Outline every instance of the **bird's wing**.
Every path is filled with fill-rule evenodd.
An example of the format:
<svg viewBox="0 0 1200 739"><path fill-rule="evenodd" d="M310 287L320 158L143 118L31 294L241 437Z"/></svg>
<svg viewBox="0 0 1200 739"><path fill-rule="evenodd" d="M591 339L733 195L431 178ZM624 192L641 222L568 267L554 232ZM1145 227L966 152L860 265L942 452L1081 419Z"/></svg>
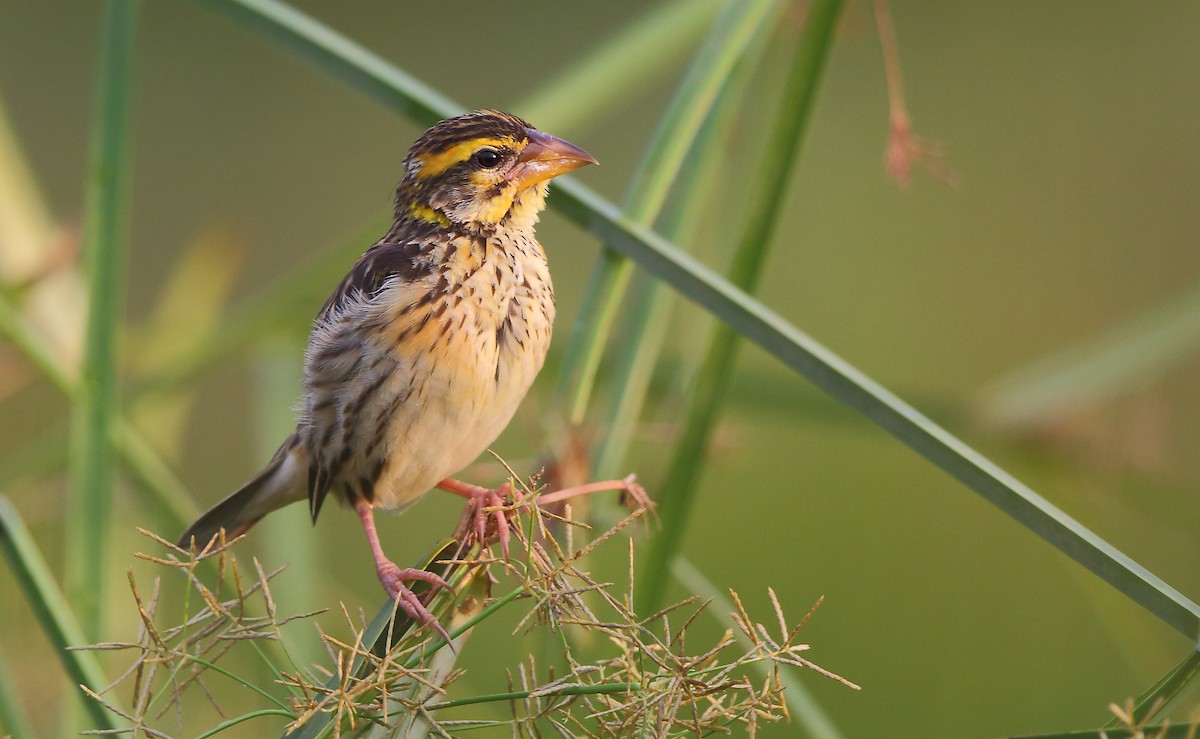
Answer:
<svg viewBox="0 0 1200 739"><path fill-rule="evenodd" d="M360 257L321 309L310 342L309 362L310 384L328 389L338 387L353 380L359 366L358 361L344 362L345 357L358 357L363 332L371 329L363 317L372 311L368 308L387 287L396 284L417 288L434 270L434 244L428 240L385 240L378 243ZM330 449L314 449L310 455L308 475L308 494L311 516L315 520L338 472L339 456L329 454Z"/></svg>
<svg viewBox="0 0 1200 739"><path fill-rule="evenodd" d="M362 255L326 302L318 315L318 323L322 323L351 304L374 298L387 283L394 278L404 283L417 282L429 276L433 272L432 244L424 240L398 242L382 241Z"/></svg>

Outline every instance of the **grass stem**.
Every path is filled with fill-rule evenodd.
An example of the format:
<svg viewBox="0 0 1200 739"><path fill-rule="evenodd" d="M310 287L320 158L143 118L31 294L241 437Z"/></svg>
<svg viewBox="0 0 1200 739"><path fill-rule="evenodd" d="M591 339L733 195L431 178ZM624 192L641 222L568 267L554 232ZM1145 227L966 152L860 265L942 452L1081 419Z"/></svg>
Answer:
<svg viewBox="0 0 1200 739"><path fill-rule="evenodd" d="M647 148L627 193L623 210L628 219L643 226L651 226L657 218L687 154L716 103L732 71L762 27L774 19L783 6L779 0L730 0L712 26L712 30L696 55ZM579 425L586 414L602 352L634 266L626 257L608 248L601 254L581 303L580 317L573 329L560 371L557 395L570 425Z"/></svg>
<svg viewBox="0 0 1200 739"><path fill-rule="evenodd" d="M87 640L98 641L103 631L103 593L107 575L105 545L108 534L114 471L113 443L118 425L118 359L124 303L129 187L129 150L128 119L132 87L134 36L137 6L134 0L108 0L105 10L97 108L93 125L89 173L86 189L83 242L88 290L88 308L83 362L72 414L72 452L69 464L71 482L67 510L67 590Z"/></svg>
<svg viewBox="0 0 1200 739"><path fill-rule="evenodd" d="M751 209L730 270L730 282L749 293L755 290L787 191L787 181L798 158L808 126L842 6L841 0L816 0L810 9L785 88L782 111L775 119L764 157L752 187ZM675 448L666 481L658 493L659 514L664 526L650 542L643 564L640 610L654 611L662 599L670 565L681 542L694 485L702 466L708 439L731 376L739 335L723 322L714 327L698 377L680 439Z"/></svg>
<svg viewBox="0 0 1200 739"><path fill-rule="evenodd" d="M103 689L107 684L96 657L92 652L67 649L68 647L85 645L88 640L81 626L74 616L69 602L55 580L45 559L21 517L4 496L0 496L0 548L8 561L18 583L71 680L75 685L84 684L96 690ZM92 720L94 728L116 729L112 715L96 701L77 691L83 707Z"/></svg>

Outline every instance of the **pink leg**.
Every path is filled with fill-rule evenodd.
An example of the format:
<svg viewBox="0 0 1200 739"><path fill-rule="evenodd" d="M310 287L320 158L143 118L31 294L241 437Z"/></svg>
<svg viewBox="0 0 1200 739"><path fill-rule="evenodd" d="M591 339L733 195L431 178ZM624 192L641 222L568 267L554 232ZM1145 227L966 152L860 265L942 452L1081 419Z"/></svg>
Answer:
<svg viewBox="0 0 1200 739"><path fill-rule="evenodd" d="M465 537L470 531L482 547L487 543L486 531L488 520L488 508L501 508L506 505L505 499L511 494L517 504L523 502L519 492L513 489L507 482L498 489L492 489L448 478L438 483L437 487L467 499L468 503L456 534L457 538ZM653 505L645 491L636 481L636 475L630 475L624 479L596 482L559 490L538 497L538 504L551 504L570 498L605 491L621 491L636 507L651 509ZM505 510L495 510L496 536L501 544L505 560L509 558L510 527Z"/></svg>
<svg viewBox="0 0 1200 739"><path fill-rule="evenodd" d="M555 503L569 498L609 491L619 491L628 498L637 508L652 508L653 504L644 489L636 480L636 476L632 474L621 480L611 480L591 483L563 489L539 496L538 503L546 505Z"/></svg>
<svg viewBox="0 0 1200 739"><path fill-rule="evenodd" d="M401 569L387 558L383 552L376 529L373 517L373 509L370 503L359 501L356 506L373 555L378 578L390 597L396 600L400 609L417 622L431 627L444 638L448 645L451 641L450 636L413 592L405 585L405 581L419 580L452 592L451 586L443 579L434 573L423 570L412 568Z"/></svg>
<svg viewBox="0 0 1200 739"><path fill-rule="evenodd" d="M499 508L494 513L496 528L496 536L501 545L505 561L509 559L510 526L507 517L507 511L502 509L506 504L506 498L512 495L516 503L522 502L523 498L507 481L498 489L492 489L448 478L438 483L438 488L466 498L468 502L456 533L456 538L463 538L470 532L474 534L476 541L482 546L486 546L487 541L486 534L488 519L488 508Z"/></svg>

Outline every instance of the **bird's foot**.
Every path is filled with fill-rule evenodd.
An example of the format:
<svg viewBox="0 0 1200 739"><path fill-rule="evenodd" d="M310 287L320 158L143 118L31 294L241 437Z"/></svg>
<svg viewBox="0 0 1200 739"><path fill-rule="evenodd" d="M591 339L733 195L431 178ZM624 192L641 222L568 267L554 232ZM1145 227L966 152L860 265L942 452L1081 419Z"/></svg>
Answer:
<svg viewBox="0 0 1200 739"><path fill-rule="evenodd" d="M378 578L388 594L397 603L397 607L418 623L429 626L444 638L447 644L451 643L449 635L418 597L405 583L414 580L429 583L431 586L453 592L453 588L441 577L425 570L413 568L401 569L387 558L382 549L374 521L372 504L365 500L359 500L355 506L361 520L375 564Z"/></svg>
<svg viewBox="0 0 1200 739"><path fill-rule="evenodd" d="M451 643L450 636L412 590L406 585L406 581L420 581L428 583L434 587L453 592L452 587L441 577L431 572L414 568L402 569L390 561L384 560L377 563L377 575L385 590L403 612L419 624L427 625L444 638L447 644Z"/></svg>
<svg viewBox="0 0 1200 739"><path fill-rule="evenodd" d="M488 536L489 523L495 522L494 540L500 542L504 560L509 561L509 546L511 528L508 517L515 508L525 503L525 496L506 481L498 490L449 479L439 484L441 488L466 498L467 503L455 534L461 542L471 537L481 546L485 546L493 539ZM512 503L507 502L511 497Z"/></svg>
<svg viewBox="0 0 1200 739"><path fill-rule="evenodd" d="M622 479L594 482L562 489L539 496L538 501L539 505L547 505L559 502L571 498L600 492L617 491L621 492L621 501L634 510L644 509L653 512L654 504L643 487L637 482L636 475L631 474Z"/></svg>
<svg viewBox="0 0 1200 739"><path fill-rule="evenodd" d="M488 488L452 479L446 479L437 484L439 488L468 499L454 537L463 542L471 540L485 547L492 541L500 541L505 562L509 560L509 545L511 526L508 519L511 514L527 502L522 493L507 482L497 489ZM553 504L575 497L601 492L616 491L621 493L622 502L635 510L653 511L654 505L645 490L636 480L636 475L632 474L622 479L594 482L562 489L541 495L537 499L539 505ZM488 528L494 521L494 531Z"/></svg>

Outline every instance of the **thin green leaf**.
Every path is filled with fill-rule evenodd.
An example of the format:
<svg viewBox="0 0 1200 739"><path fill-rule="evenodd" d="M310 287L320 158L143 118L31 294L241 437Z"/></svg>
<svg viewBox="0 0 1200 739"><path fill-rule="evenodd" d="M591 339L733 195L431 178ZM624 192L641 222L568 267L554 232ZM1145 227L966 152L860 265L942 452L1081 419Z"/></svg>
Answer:
<svg viewBox="0 0 1200 739"><path fill-rule="evenodd" d="M360 45L292 7L276 0L195 0L200 4L217 11L255 35L295 54L347 85L425 125L431 125L439 120L466 111L460 105Z"/></svg>
<svg viewBox="0 0 1200 739"><path fill-rule="evenodd" d="M8 295L0 293L0 331L26 358L44 376L60 389L72 401L77 395L77 385L62 365L44 336L34 329L20 312Z"/></svg>
<svg viewBox="0 0 1200 739"><path fill-rule="evenodd" d="M284 326L294 325L297 314L315 313L315 308L327 295L330 289L331 276L341 275L355 258L387 228L392 218L390 212L353 231L351 236L330 249L311 256L284 277L273 282L238 306L211 340L198 344L168 370L134 391L139 400L172 393L197 376Z"/></svg>
<svg viewBox="0 0 1200 739"><path fill-rule="evenodd" d="M654 77L645 71L667 67L686 55L708 27L721 4L721 0L674 0L663 5L650 7L619 33L557 73L553 79L531 95L514 104L512 110L547 130L556 131L570 128L596 112L626 102Z"/></svg>
<svg viewBox="0 0 1200 739"><path fill-rule="evenodd" d="M635 683L615 683L611 684L569 685L551 689L545 689L525 690L475 696L428 705L427 710L437 710L468 705L493 702L504 702L523 699L535 694L542 696L559 696L592 695L639 692L641 686Z"/></svg>
<svg viewBox="0 0 1200 739"><path fill-rule="evenodd" d="M144 491L149 493L146 500L157 508L170 525L181 529L197 517L199 511L194 501L169 466L127 419L119 418L114 429L116 447L127 468L132 472ZM74 400L79 396L79 385L70 376L43 338L32 328L6 296L0 294L0 334L8 338L38 370L69 399Z"/></svg>
<svg viewBox="0 0 1200 739"><path fill-rule="evenodd" d="M671 322L671 307L676 301L675 294L659 281L643 275L635 276L624 302L627 306L617 333L620 337L611 381L605 430L594 455L592 475L598 479L618 476L636 427L655 368L659 363L661 348ZM743 106L742 96L765 51L771 27L763 27L723 89L712 113L698 134L692 151L672 190L672 204L657 221L657 231L685 249L696 242L696 226L714 193L728 129Z"/></svg>
<svg viewBox="0 0 1200 739"><path fill-rule="evenodd" d="M1200 674L1200 651L1194 650L1134 701L1132 718L1139 723L1151 720L1169 707L1174 701L1196 688ZM1107 727L1118 729L1121 725L1119 720L1114 720Z"/></svg>
<svg viewBox="0 0 1200 739"><path fill-rule="evenodd" d="M196 739L208 739L228 729L247 721L266 716L279 716L290 720L295 717L288 711L281 709L262 709L231 718L221 723L209 730L197 735Z"/></svg>
<svg viewBox="0 0 1200 739"><path fill-rule="evenodd" d="M775 19L783 6L780 0L729 0L697 53L648 146L627 192L624 209L631 221L650 226L657 218L680 168L733 70L761 29ZM631 275L632 265L627 259L611 250L605 250L600 256L581 302L578 320L572 332L559 374L558 394L569 422L574 425L581 424L589 402L602 351Z"/></svg>
<svg viewBox="0 0 1200 739"><path fill-rule="evenodd" d="M131 97L136 6L135 0L109 0L105 13L99 89L86 194L83 241L89 297L82 373L72 415L71 481L67 509L67 587L89 640L98 640L103 630L103 586L107 579L105 549L110 513L114 463L111 445L119 419L117 394L120 330L123 315L127 235L129 138L128 133L129 103Z"/></svg>
<svg viewBox="0 0 1200 739"><path fill-rule="evenodd" d="M756 287L786 198L791 172L799 157L842 8L842 0L818 0L811 5L802 37L797 45L783 97L782 108L774 122L759 170L751 187L751 210L731 264L729 279L736 286L752 294ZM657 497L658 509L663 525L649 543L649 552L644 558L640 610L651 612L658 607L666 587L670 564L683 538L695 483L703 467L708 440L731 377L739 338L731 326L721 323L714 327L693 391L680 440L676 444L665 483Z"/></svg>
<svg viewBox="0 0 1200 739"><path fill-rule="evenodd" d="M69 650L66 647L86 645L88 641L67 600L55 581L48 565L20 516L5 496L0 495L0 545L20 587L73 683L86 685L98 691L108 684L93 652ZM103 706L80 691L76 692L97 729L117 729L113 716ZM115 696L105 698L115 704Z"/></svg>
<svg viewBox="0 0 1200 739"><path fill-rule="evenodd" d="M259 536L265 561L288 563L290 577L280 578L272 584L272 592L276 602L289 604L290 609L306 612L318 610L327 602L320 586L323 560L309 538L295 535L310 526L309 512L301 506L290 506L276 512L259 523ZM300 365L295 345L269 342L257 351L256 374L257 388L255 403L255 446L261 459L269 459L296 425L292 404L301 384ZM293 666L320 663L326 655L320 644L311 640L298 640L290 645L282 639L275 643L283 648Z"/></svg>
<svg viewBox="0 0 1200 739"><path fill-rule="evenodd" d="M1002 378L987 392L983 402L983 416L996 423L1009 426L1043 422L1090 404L1101 402L1117 393L1139 387L1200 351L1200 291L1198 287L1161 304L1144 314L1110 329L1084 343L1038 359Z"/></svg>
<svg viewBox="0 0 1200 739"><path fill-rule="evenodd" d="M391 739L417 739L431 735L432 713L425 711L410 711L411 706L429 702L449 680L471 634L471 625L486 617L480 605L488 599L491 582L487 576L480 577L471 575L466 582L460 579L456 585L456 596L461 603L474 603L471 607L453 609L450 614L449 629L452 636L452 645L443 645L436 650L423 666L426 671L422 683L415 683L389 707L386 722L392 727L375 726L367 737L387 737Z"/></svg>
<svg viewBox="0 0 1200 739"><path fill-rule="evenodd" d="M382 638L386 637L388 626L396 610L394 602L387 601L380 609L362 634L361 644L375 644ZM304 724L293 731L284 733L280 739L316 739L333 723L334 715L329 712L321 712L313 716ZM361 654L355 656L350 668L351 674L358 675L366 663L366 658ZM335 690L339 683L339 676L335 673L326 684L330 690Z"/></svg>
<svg viewBox="0 0 1200 739"><path fill-rule="evenodd" d="M14 685L13 673L0 652L0 732L6 733L9 739L32 739L34 734L22 710Z"/></svg>

